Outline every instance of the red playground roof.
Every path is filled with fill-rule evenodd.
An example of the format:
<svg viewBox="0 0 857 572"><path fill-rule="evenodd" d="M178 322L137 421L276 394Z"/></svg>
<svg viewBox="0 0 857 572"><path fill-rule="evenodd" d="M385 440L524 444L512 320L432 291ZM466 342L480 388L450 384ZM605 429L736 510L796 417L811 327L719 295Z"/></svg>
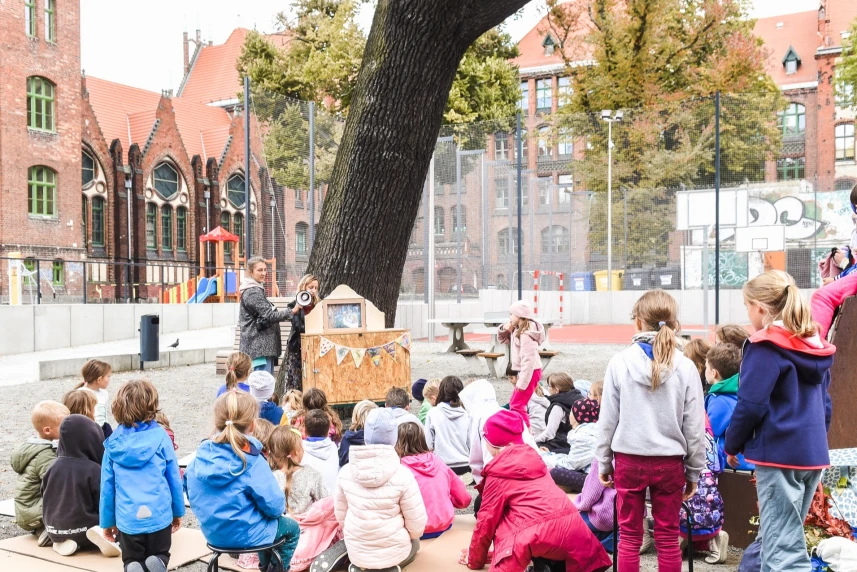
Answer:
<svg viewBox="0 0 857 572"><path fill-rule="evenodd" d="M239 243L239 237L225 230L220 225L199 239L203 242L230 242Z"/></svg>

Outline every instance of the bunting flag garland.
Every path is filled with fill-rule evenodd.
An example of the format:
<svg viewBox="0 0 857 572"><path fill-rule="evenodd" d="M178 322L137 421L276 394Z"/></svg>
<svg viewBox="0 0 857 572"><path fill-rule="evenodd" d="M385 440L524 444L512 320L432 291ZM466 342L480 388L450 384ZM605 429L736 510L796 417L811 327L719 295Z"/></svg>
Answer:
<svg viewBox="0 0 857 572"><path fill-rule="evenodd" d="M335 344L326 338L322 337L320 343L320 357L324 357L329 351L335 347Z"/></svg>
<svg viewBox="0 0 857 572"><path fill-rule="evenodd" d="M381 358L382 356L380 348L375 347L367 349L368 356L369 355L372 362L376 367L380 365Z"/></svg>
<svg viewBox="0 0 857 572"><path fill-rule="evenodd" d="M340 346L336 346L336 350L337 364L340 365L345 357L350 353L350 349Z"/></svg>
<svg viewBox="0 0 857 572"><path fill-rule="evenodd" d="M335 349L337 364L340 365L347 355L351 355L357 368L361 366L364 356L368 353L374 366L379 366L383 355L382 349L396 362L396 355L397 345L408 351L411 349L411 340L410 333L405 333L394 340L382 345L369 348L353 348L342 346L326 338L321 337L319 348L319 357L323 357Z"/></svg>
<svg viewBox="0 0 857 572"><path fill-rule="evenodd" d="M360 368L364 357L366 353L366 349L358 348L352 348L350 351L354 361L356 368Z"/></svg>

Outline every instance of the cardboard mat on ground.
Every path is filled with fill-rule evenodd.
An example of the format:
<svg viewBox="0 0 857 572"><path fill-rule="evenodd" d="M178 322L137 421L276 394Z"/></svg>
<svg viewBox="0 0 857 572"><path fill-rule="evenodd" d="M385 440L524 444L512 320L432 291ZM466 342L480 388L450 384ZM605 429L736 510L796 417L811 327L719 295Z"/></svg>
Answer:
<svg viewBox="0 0 857 572"><path fill-rule="evenodd" d="M43 561L59 564L65 569L70 568L85 570L92 572L123 572L122 557L112 558L106 558L96 549L87 549L69 557L60 556L51 547L38 547L35 535L28 534L0 541L0 550L26 556ZM203 557L211 552L206 548L206 542L200 530L183 528L172 536L171 558L168 569L172 570ZM37 570L41 572L42 568L10 568L2 567L1 570ZM52 572L53 568L44 568L45 572Z"/></svg>
<svg viewBox="0 0 857 572"><path fill-rule="evenodd" d="M7 499L0 502L0 515L4 516L15 517L14 503L14 499Z"/></svg>
<svg viewBox="0 0 857 572"><path fill-rule="evenodd" d="M0 551L0 570L15 572L21 571L32 572L66 572L70 569L66 566L24 555L4 551Z"/></svg>

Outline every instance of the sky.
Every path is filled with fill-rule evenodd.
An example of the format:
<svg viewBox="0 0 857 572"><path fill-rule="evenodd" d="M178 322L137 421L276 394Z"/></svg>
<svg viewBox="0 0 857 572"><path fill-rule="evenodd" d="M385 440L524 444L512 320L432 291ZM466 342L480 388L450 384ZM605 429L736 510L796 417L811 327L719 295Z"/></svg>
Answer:
<svg viewBox="0 0 857 572"><path fill-rule="evenodd" d="M231 0L149 0L142 2L107 0L81 0L81 48L82 68L87 75L158 92L164 89L177 89L183 77L182 32L187 31L192 38L196 29L201 29L202 39L222 44L236 27L254 28L264 32L273 32L276 14L288 8L290 0L246 0L242 3ZM752 0L751 17L763 17L816 9L819 0ZM531 0L519 15L506 21L506 29L516 42L541 20L543 0ZM358 24L367 32L371 26L374 7L372 3L362 6Z"/></svg>

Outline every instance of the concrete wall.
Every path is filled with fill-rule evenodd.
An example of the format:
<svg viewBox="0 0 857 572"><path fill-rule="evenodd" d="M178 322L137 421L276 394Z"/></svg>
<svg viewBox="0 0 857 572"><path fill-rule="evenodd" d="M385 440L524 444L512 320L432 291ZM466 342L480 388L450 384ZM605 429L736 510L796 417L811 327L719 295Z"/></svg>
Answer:
<svg viewBox="0 0 857 572"><path fill-rule="evenodd" d="M165 368L216 362L217 353L222 350L231 350L231 348L208 348L206 349L178 350L159 353L159 362L145 362L145 368L150 369ZM43 380L74 376L78 374L86 361L92 358L71 358L37 362L38 380ZM101 356L97 358L110 364L113 372L132 371L140 370L139 356L135 354Z"/></svg>
<svg viewBox="0 0 857 572"><path fill-rule="evenodd" d="M117 305L107 304L75 305L46 304L25 306L0 306L0 355L6 355L79 346L135 338L139 336L138 329L141 315L156 314L160 317L160 334L168 334L183 331L235 325L237 321L238 304L141 304Z"/></svg>

